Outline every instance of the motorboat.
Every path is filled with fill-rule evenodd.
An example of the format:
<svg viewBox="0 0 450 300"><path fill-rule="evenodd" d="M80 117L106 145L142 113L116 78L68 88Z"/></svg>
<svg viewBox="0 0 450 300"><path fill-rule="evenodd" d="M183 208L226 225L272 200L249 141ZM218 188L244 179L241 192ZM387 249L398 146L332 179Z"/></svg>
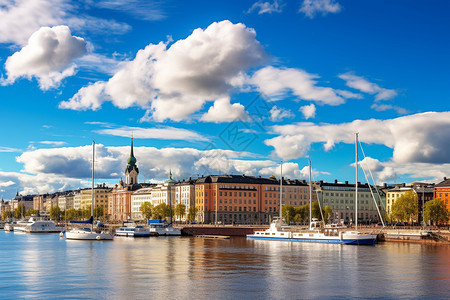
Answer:
<svg viewBox="0 0 450 300"><path fill-rule="evenodd" d="M124 222L122 227L118 228L115 233L116 236L135 237L149 237L150 235L150 231L149 229L144 227L145 226L136 225L135 222Z"/></svg>
<svg viewBox="0 0 450 300"><path fill-rule="evenodd" d="M14 231L16 232L39 233L57 233L62 231L63 227L56 226L53 220L48 220L32 217L27 221L18 221L14 226Z"/></svg>
<svg viewBox="0 0 450 300"><path fill-rule="evenodd" d="M66 237L66 239L73 240L113 240L113 236L111 233L104 231L96 232L87 227L82 227L78 228L73 228L72 230L68 231L65 233Z"/></svg>
<svg viewBox="0 0 450 300"><path fill-rule="evenodd" d="M150 235L155 236L180 236L181 234L181 230L172 226L172 224L158 223L152 223L148 225L150 226L149 232L150 230Z"/></svg>

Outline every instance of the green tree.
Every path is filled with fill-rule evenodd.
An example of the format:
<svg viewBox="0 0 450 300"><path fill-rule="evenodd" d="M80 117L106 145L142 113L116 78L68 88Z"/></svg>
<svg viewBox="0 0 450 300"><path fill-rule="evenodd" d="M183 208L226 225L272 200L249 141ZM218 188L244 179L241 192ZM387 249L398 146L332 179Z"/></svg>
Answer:
<svg viewBox="0 0 450 300"><path fill-rule="evenodd" d="M296 214L293 219L294 223L298 224L302 223L303 219L302 220L302 215L300 214Z"/></svg>
<svg viewBox="0 0 450 300"><path fill-rule="evenodd" d="M436 198L436 199L429 201L425 204L424 211L424 221L427 222L431 220L433 221L433 225L437 225L440 223L447 223L449 220L449 212L446 207L442 199Z"/></svg>
<svg viewBox="0 0 450 300"><path fill-rule="evenodd" d="M13 216L14 215L13 212L9 211L4 211L2 215L3 220L11 219Z"/></svg>
<svg viewBox="0 0 450 300"><path fill-rule="evenodd" d="M58 221L61 219L61 211L59 207L57 206L53 207L51 207L50 212L50 218Z"/></svg>
<svg viewBox="0 0 450 300"><path fill-rule="evenodd" d="M89 219L91 216L91 207L90 205L85 208L86 209L81 209L81 218L85 219Z"/></svg>
<svg viewBox="0 0 450 300"><path fill-rule="evenodd" d="M295 211L296 213L294 206L290 205L283 205L282 208L282 215L284 219L287 224L290 224L291 220L292 222L295 216Z"/></svg>
<svg viewBox="0 0 450 300"><path fill-rule="evenodd" d="M197 211L198 213L198 208L197 208L194 206L190 206L187 219L192 222L193 221L196 219Z"/></svg>
<svg viewBox="0 0 450 300"><path fill-rule="evenodd" d="M316 219L320 220L322 219L320 211L320 206L318 202L316 201L314 202L312 202L312 218L318 218Z"/></svg>
<svg viewBox="0 0 450 300"><path fill-rule="evenodd" d="M333 212L330 206L325 206L323 210L324 220L325 218L324 223L327 224L331 217Z"/></svg>
<svg viewBox="0 0 450 300"><path fill-rule="evenodd" d="M165 204L166 203L162 203L154 207L153 212L153 217L156 219L162 219L170 216L170 209L169 205Z"/></svg>
<svg viewBox="0 0 450 300"><path fill-rule="evenodd" d="M175 215L180 217L180 219L182 219L186 213L186 205L184 204L178 203L180 204L177 204L174 211L175 211Z"/></svg>
<svg viewBox="0 0 450 300"><path fill-rule="evenodd" d="M78 211L73 208L69 208L71 209L67 209L65 213L65 216L67 220L79 220L79 216Z"/></svg>
<svg viewBox="0 0 450 300"><path fill-rule="evenodd" d="M26 214L26 209L24 204L19 204L17 208L14 211L14 217L18 219L21 218L23 218Z"/></svg>
<svg viewBox="0 0 450 300"><path fill-rule="evenodd" d="M393 203L391 213L391 217L394 221L401 222L417 222L418 212L418 198L417 194L412 191L408 191L402 195Z"/></svg>
<svg viewBox="0 0 450 300"><path fill-rule="evenodd" d="M39 211L34 209L30 209L26 211L26 216L29 216L36 215L40 212Z"/></svg>
<svg viewBox="0 0 450 300"><path fill-rule="evenodd" d="M140 207L140 211L141 211L144 218L148 220L151 219L152 219L154 207L151 202L144 202Z"/></svg>
<svg viewBox="0 0 450 300"><path fill-rule="evenodd" d="M301 223L305 224L309 222L309 204L306 204L296 208L295 212L296 216L299 215L299 216L295 218L298 220L300 220Z"/></svg>
<svg viewBox="0 0 450 300"><path fill-rule="evenodd" d="M102 206L98 206L94 208L94 217L98 219L99 218L103 218L104 216L104 208Z"/></svg>

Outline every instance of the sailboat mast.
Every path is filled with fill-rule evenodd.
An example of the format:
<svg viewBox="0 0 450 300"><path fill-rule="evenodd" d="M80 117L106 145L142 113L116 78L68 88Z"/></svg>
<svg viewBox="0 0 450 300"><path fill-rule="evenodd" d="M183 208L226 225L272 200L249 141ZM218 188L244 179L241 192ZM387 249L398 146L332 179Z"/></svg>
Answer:
<svg viewBox="0 0 450 300"><path fill-rule="evenodd" d="M283 161L281 161L281 165L280 178L280 220L282 220L282 187L283 173L282 171Z"/></svg>
<svg viewBox="0 0 450 300"><path fill-rule="evenodd" d="M309 217L310 229L311 229L312 211L312 192L311 171L311 159L309 159L309 206L310 210L309 213Z"/></svg>
<svg viewBox="0 0 450 300"><path fill-rule="evenodd" d="M358 228L358 133L355 133L355 176L355 230L359 229Z"/></svg>
<svg viewBox="0 0 450 300"><path fill-rule="evenodd" d="M92 166L92 184L91 195L92 199L91 208L91 217L93 217L93 215L94 207L93 209L94 203L94 176L95 154L95 142L94 140L92 145L93 149ZM93 229L93 221L91 225L92 231Z"/></svg>

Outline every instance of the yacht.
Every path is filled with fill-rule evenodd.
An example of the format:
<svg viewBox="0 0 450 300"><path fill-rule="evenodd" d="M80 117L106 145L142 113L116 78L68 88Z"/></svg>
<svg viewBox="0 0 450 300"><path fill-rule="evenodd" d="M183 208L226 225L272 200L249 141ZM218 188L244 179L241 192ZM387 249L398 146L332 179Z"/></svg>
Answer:
<svg viewBox="0 0 450 300"><path fill-rule="evenodd" d="M18 221L14 226L14 231L16 232L39 233L57 233L64 229L61 227L55 226L55 224L53 220L46 220L33 217L32 217L27 221Z"/></svg>
<svg viewBox="0 0 450 300"><path fill-rule="evenodd" d="M311 174L311 163L309 160L309 174L310 196L310 222L309 229L294 231L290 227L282 226L283 222L280 213L280 217L273 220L269 228L263 231L256 231L252 234L246 236L249 239L279 240L288 241L302 242L325 243L359 245L374 245L377 237L375 234L364 234L357 231L357 225L355 231L349 231L331 227L332 228L324 228L322 222L312 218L312 197ZM280 201L282 198L282 187L280 187ZM357 203L357 183L356 186L356 198L355 202ZM282 174L280 177L280 186L282 183ZM358 165L358 161L356 157L356 168ZM355 215L358 215L356 210ZM282 211L280 206L280 212Z"/></svg>
<svg viewBox="0 0 450 300"><path fill-rule="evenodd" d="M94 231L93 211L94 205L94 177L95 145L95 141L93 141L92 148L93 152L92 161L92 194L91 199L92 197L91 210L91 216L89 220L83 221L72 221L69 223L87 224L91 224L91 228L87 228L85 227L81 228L77 227L73 228L65 233L66 239L73 240L113 240L114 235L107 231L101 230L99 225Z"/></svg>
<svg viewBox="0 0 450 300"><path fill-rule="evenodd" d="M14 222L8 222L4 224L4 230L5 232L14 231L14 227L16 224L15 220Z"/></svg>
<svg viewBox="0 0 450 300"><path fill-rule="evenodd" d="M150 230L150 235L155 236L180 236L181 234L181 230L173 227L172 224L156 223L152 223L148 225L150 226L149 232Z"/></svg>
<svg viewBox="0 0 450 300"><path fill-rule="evenodd" d="M149 229L144 227L145 226L136 226L135 222L124 222L122 227L118 228L115 233L116 236L135 237L149 237L150 235L150 231Z"/></svg>

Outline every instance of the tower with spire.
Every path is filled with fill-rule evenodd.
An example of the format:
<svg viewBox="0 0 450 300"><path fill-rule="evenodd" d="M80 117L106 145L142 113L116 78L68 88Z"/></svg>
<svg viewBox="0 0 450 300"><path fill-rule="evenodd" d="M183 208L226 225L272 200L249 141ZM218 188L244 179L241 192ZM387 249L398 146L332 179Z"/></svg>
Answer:
<svg viewBox="0 0 450 300"><path fill-rule="evenodd" d="M137 184L138 182L138 176L139 172L138 168L136 164L137 160L134 156L133 145L133 135L131 138L131 151L129 159L128 157L127 166L125 171L126 179L126 184L130 185Z"/></svg>

